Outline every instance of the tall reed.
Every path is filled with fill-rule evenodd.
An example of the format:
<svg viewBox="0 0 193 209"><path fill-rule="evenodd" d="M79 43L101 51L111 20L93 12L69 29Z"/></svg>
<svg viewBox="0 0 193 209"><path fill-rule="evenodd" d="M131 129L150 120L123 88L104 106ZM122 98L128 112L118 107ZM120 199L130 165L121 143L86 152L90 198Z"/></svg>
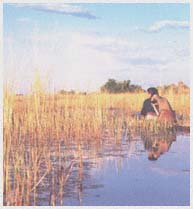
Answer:
<svg viewBox="0 0 193 209"><path fill-rule="evenodd" d="M120 144L122 135L124 129L129 133L134 129L138 130L143 129L157 132L162 128L158 124L145 122L134 117L132 113L139 112L146 97L145 93L106 94L102 93L78 94L64 94L66 95L46 93L41 89L37 87L40 84L37 82L31 94L18 96L11 92L8 88L4 88L3 109L4 113L3 128L3 164L4 186L4 205L38 205L38 193L45 184L50 190L50 205L57 205L57 196L60 200L60 205L63 205L63 189L72 171L73 167L78 165L79 169L79 198L81 203L81 186L83 159L84 151L83 147L95 146L97 150L103 145L106 136L110 140L114 140L115 143ZM177 114L182 115L181 125L185 125L189 124L190 99L189 94L182 94L178 95L169 93L165 95L171 103ZM69 151L66 148L76 144L77 150ZM95 157L95 152L89 154Z"/></svg>

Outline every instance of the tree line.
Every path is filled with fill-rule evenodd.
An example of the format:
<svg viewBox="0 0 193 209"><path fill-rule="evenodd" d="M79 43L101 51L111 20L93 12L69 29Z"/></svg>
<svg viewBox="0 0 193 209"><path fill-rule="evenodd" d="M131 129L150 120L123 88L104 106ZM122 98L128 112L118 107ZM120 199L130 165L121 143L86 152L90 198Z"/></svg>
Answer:
<svg viewBox="0 0 193 209"><path fill-rule="evenodd" d="M102 86L101 85L100 90L101 92L110 93L125 93L129 92L130 93L134 93L145 92L145 91L140 85L132 84L130 80L116 81L118 80L112 79L108 79L106 83ZM166 85L162 86L158 86L156 87L160 92L164 92L173 91L174 93L178 93L183 92L185 93L190 91L190 88L181 81L179 81L177 85L175 84ZM77 92L73 90L68 91L66 90L60 90L59 93L62 94L76 94ZM85 95L88 93L86 92L79 92L79 94Z"/></svg>
<svg viewBox="0 0 193 209"><path fill-rule="evenodd" d="M140 85L133 84L132 85L130 80L118 81L114 80L116 79L108 79L108 81L100 88L101 92L114 93L121 93L132 92L132 93L136 92L140 92L144 91Z"/></svg>
<svg viewBox="0 0 193 209"><path fill-rule="evenodd" d="M100 91L104 93L121 93L132 92L130 93L144 92L144 91L140 85L133 84L132 85L130 80L118 81L117 81L114 79L108 79L108 80L104 85L100 87ZM73 90L68 91L66 90L60 90L59 93L62 94L76 94L77 92ZM85 95L88 93L86 92L79 92L79 94L83 94Z"/></svg>

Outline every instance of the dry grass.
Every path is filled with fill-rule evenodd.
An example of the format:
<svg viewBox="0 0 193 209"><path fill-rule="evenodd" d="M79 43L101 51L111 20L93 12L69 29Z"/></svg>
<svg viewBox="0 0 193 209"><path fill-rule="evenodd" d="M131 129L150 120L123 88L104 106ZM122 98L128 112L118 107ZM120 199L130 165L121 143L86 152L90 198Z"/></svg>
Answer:
<svg viewBox="0 0 193 209"><path fill-rule="evenodd" d="M6 89L4 95L3 105L4 115L3 128L4 132L3 141L3 148L4 196L4 205L37 205L37 190L39 185L43 184L45 177L49 175L50 181L50 204L55 206L57 197L60 198L60 203L62 206L62 192L71 170L75 163L79 164L81 174L82 156L82 152L81 148L83 144L101 144L106 131L108 130L108 137L114 139L118 144L121 139L122 129L123 125L126 126L128 131L132 128L144 128L156 131L160 128L155 124L150 124L136 119L132 116L134 112L140 111L143 102L146 97L146 93L132 94L106 94L96 93L84 95L76 94L67 95L47 94L42 93L37 90L32 94L24 96L16 96ZM180 122L183 126L189 124L190 106L190 99L189 94L183 94L177 95L169 93L166 96L170 102L173 108L179 115L183 115L183 120ZM75 153L71 153L74 157L69 166L67 163L67 153L61 150L60 144L61 140L67 146L72 143L77 144L77 149ZM53 164L52 156L58 156L57 163L57 167ZM59 183L59 190L56 189L56 179ZM52 149L55 143L57 144L54 150Z"/></svg>

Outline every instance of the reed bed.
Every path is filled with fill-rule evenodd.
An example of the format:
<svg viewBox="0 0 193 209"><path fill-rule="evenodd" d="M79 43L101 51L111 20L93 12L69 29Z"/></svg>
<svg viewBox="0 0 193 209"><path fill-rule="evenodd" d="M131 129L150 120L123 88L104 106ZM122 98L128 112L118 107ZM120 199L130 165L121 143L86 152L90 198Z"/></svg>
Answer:
<svg viewBox="0 0 193 209"><path fill-rule="evenodd" d="M96 151L91 153L89 157L94 157L106 138L112 140L117 144L121 143L121 138L124 130L129 134L134 130L149 130L157 132L164 127L154 122L146 122L135 117L134 113L139 112L147 95L145 93L106 94L102 93L78 94L68 94L64 95L43 93L38 90L28 95L18 96L12 93L7 88L4 92L3 105L4 116L3 125L3 149L4 205L38 205L38 195L41 191L42 187L47 186L50 192L49 205L63 205L63 189L71 174L74 167L78 167L79 173L77 180L78 183L82 177L82 171L84 151L84 147L94 146ZM168 93L169 94L162 95L167 97L176 113L181 116L180 125L189 125L190 116L190 99L189 94L185 93L180 95ZM81 185L79 185L79 195L81 200ZM67 148L74 145L75 149L69 149Z"/></svg>

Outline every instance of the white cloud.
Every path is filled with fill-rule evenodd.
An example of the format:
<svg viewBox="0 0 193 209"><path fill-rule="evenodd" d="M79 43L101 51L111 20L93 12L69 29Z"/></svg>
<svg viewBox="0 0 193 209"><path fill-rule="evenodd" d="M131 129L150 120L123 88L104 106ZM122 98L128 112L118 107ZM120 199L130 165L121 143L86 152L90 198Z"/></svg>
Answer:
<svg viewBox="0 0 193 209"><path fill-rule="evenodd" d="M187 21L183 21L167 20L162 20L164 21L159 21L152 24L147 30L149 32L158 32L164 29L165 28L175 29L178 28L189 28L189 22Z"/></svg>
<svg viewBox="0 0 193 209"><path fill-rule="evenodd" d="M56 13L60 14L69 15L82 18L91 19L97 19L97 17L91 13L91 12L84 8L83 7L69 4L59 3L37 3L39 4L31 3L17 3L19 4L15 4L19 7L25 7L32 8L32 9L44 12L52 13Z"/></svg>
<svg viewBox="0 0 193 209"><path fill-rule="evenodd" d="M164 44L161 42L156 44L151 42L143 41L131 41L128 37L124 39L119 37L105 36L95 33L67 32L65 31L45 33L35 32L29 38L19 50L13 49L12 54L17 57L12 61L12 67L10 64L10 59L7 60L6 69L7 76L13 75L12 71L16 72L16 78L18 75L18 80L21 79L21 75L26 75L26 82L30 83L33 78L34 69L38 67L43 75L47 75L48 71L51 78L55 84L55 89L72 89L85 91L86 90L97 90L109 78L114 78L120 80L129 79L133 82L144 86L145 88L151 85L165 84L182 80L188 83L189 79L188 73L189 71L189 49L182 44L173 42ZM13 44L10 41L10 44L13 48ZM7 70L8 66L11 71Z"/></svg>

